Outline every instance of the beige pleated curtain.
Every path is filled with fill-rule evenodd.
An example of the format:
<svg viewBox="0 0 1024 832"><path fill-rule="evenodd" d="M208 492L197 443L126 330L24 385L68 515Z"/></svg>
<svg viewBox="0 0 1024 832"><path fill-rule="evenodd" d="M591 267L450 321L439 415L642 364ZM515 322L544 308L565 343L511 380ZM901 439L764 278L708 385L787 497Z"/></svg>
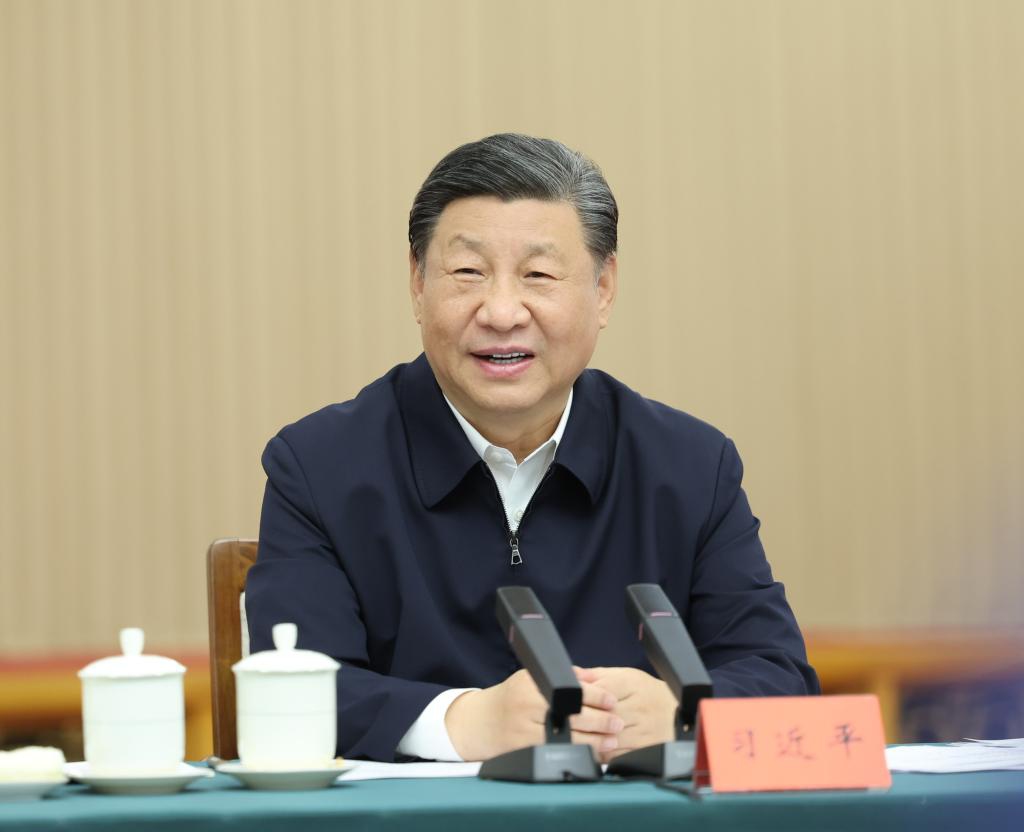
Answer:
<svg viewBox="0 0 1024 832"><path fill-rule="evenodd" d="M597 159L621 202L620 298L594 361L642 392L714 422L734 438L747 465L746 483L772 562L807 628L999 627L1024 625L1024 202L1024 4L1012 0L484 1L342 0L0 0L0 652L112 649L119 626L144 626L154 646L201 647L205 640L204 550L214 536L258 533L262 446L283 425L328 402L346 399L388 368L417 354L419 341L407 298L405 224L411 198L432 164L456 144L505 129L557 137Z"/></svg>

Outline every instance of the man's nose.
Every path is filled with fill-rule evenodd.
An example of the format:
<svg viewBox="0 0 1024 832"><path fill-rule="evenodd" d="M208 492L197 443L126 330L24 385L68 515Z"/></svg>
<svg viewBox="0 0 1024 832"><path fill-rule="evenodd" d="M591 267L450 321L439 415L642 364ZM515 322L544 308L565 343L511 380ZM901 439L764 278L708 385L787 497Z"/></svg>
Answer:
<svg viewBox="0 0 1024 832"><path fill-rule="evenodd" d="M530 319L530 312L524 301L523 288L516 277L496 277L490 283L477 311L476 319L479 325L501 331L506 331L528 324Z"/></svg>

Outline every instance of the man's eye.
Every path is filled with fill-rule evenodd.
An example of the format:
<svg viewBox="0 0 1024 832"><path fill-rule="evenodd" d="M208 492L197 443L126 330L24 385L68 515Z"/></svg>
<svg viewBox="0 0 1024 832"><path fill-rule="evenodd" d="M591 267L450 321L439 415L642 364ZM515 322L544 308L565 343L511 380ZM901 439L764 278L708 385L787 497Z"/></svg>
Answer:
<svg viewBox="0 0 1024 832"><path fill-rule="evenodd" d="M454 273L459 274L463 274L480 275L481 273L478 269L466 267L462 268L459 268L454 271Z"/></svg>
<svg viewBox="0 0 1024 832"><path fill-rule="evenodd" d="M535 271L527 273L527 277L536 278L552 278L552 275L543 272Z"/></svg>

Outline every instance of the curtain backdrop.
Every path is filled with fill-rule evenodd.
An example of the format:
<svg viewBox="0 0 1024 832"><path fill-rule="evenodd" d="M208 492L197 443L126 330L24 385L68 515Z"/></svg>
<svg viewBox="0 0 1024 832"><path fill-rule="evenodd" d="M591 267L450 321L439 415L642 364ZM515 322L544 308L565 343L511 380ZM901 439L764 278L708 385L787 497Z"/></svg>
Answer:
<svg viewBox="0 0 1024 832"><path fill-rule="evenodd" d="M726 0L722 1L466 0L0 0L0 652L113 648L121 625L143 625L154 645L203 646L206 636L204 552L216 536L256 536L264 478L258 458L279 427L327 403L344 399L420 347L407 293L406 218L413 194L433 164L456 144L510 129L560 139L598 160L621 203L620 298L593 362L640 391L716 424L734 438L747 465L746 485L771 559L805 627L983 627L1024 625L1024 242L1024 3L1007 0Z"/></svg>

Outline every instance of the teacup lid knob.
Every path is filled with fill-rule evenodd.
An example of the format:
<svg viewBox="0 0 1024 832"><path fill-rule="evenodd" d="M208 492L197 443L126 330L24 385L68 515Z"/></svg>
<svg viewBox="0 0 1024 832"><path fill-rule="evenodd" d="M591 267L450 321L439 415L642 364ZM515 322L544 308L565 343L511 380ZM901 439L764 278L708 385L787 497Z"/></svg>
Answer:
<svg viewBox="0 0 1024 832"><path fill-rule="evenodd" d="M296 624L291 622L283 622L271 626L271 637L275 649L261 651L247 656L232 666L232 670L237 674L254 673L300 673L339 670L340 664L328 655L308 649L297 649L298 628Z"/></svg>
<svg viewBox="0 0 1024 832"><path fill-rule="evenodd" d="M136 627L130 627L119 630L119 642L121 654L96 660L78 672L78 676L83 679L98 678L135 678L180 675L186 671L185 667L173 659L151 655L142 655L145 639L144 630Z"/></svg>
<svg viewBox="0 0 1024 832"><path fill-rule="evenodd" d="M119 635L119 642L123 655L132 657L141 655L144 645L144 632L141 628L133 627L121 629Z"/></svg>
<svg viewBox="0 0 1024 832"><path fill-rule="evenodd" d="M285 622L276 624L272 628L272 638L275 648L280 651L291 651L295 649L297 642L297 625L294 623Z"/></svg>

